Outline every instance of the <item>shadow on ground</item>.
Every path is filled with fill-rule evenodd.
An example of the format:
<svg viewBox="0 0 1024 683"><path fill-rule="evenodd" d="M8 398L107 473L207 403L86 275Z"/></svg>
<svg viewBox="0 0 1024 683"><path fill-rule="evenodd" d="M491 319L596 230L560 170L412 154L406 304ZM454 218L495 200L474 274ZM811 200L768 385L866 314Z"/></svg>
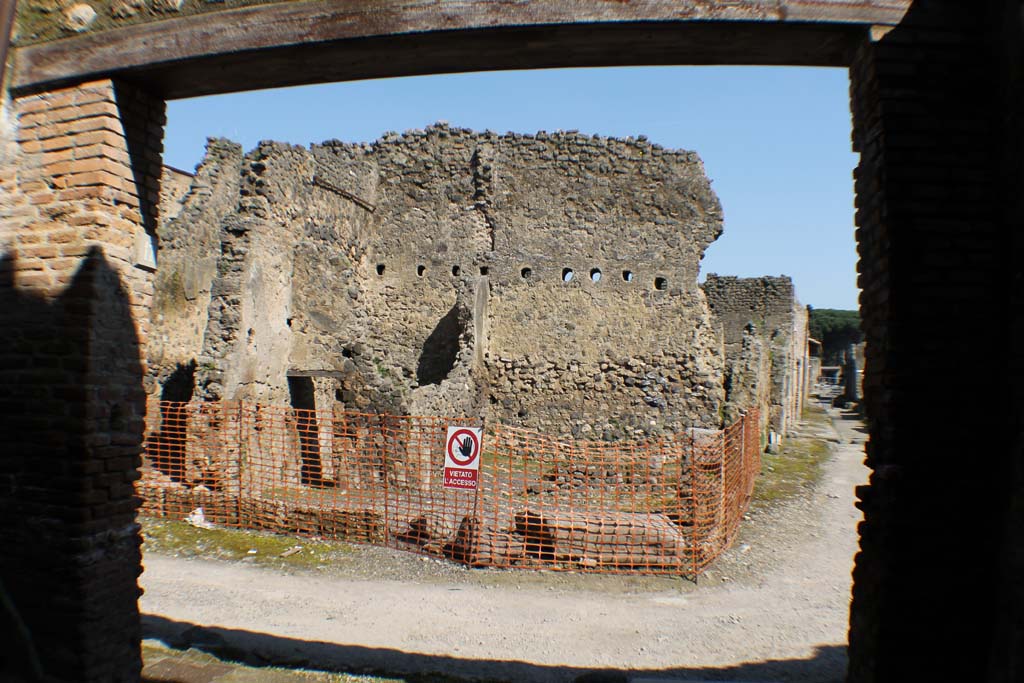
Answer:
<svg viewBox="0 0 1024 683"><path fill-rule="evenodd" d="M434 655L404 652L400 650L302 640L263 633L217 627L205 627L156 615L143 615L143 638L158 640L175 649L193 648L226 660L238 661L251 666L296 667L323 671L398 676L414 681L452 680L497 681L573 681L581 683L624 683L648 678L702 681L812 681L819 683L844 681L847 657L845 645L818 646L813 656L805 659L771 660L720 667L643 669L595 669L566 666L535 664L523 661L467 659L446 655Z"/></svg>
<svg viewBox="0 0 1024 683"><path fill-rule="evenodd" d="M858 411L848 410L842 410L839 415L842 420L847 421L858 421L862 422L866 420L865 416ZM868 432L866 425L862 425L853 427L854 430L862 433L867 434Z"/></svg>

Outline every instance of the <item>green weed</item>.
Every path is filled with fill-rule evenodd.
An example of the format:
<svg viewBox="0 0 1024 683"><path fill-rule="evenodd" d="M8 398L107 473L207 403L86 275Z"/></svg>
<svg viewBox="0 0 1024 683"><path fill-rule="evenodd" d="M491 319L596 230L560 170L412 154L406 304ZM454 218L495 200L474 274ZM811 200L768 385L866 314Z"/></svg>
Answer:
<svg viewBox="0 0 1024 683"><path fill-rule="evenodd" d="M143 552L234 561L244 560L275 567L316 568L336 561L353 552L352 546L343 542L320 540L281 535L265 532L220 528L202 529L181 521L144 517L140 517L143 539ZM281 556L297 547L301 549L286 556Z"/></svg>

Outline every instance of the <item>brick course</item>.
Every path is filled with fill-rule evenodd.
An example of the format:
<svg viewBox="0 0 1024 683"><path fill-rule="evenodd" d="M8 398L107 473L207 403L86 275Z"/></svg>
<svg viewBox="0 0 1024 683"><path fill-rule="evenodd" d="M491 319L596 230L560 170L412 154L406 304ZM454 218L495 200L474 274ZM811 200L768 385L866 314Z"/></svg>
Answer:
<svg viewBox="0 0 1024 683"><path fill-rule="evenodd" d="M1001 573L1000 538L1013 462L1006 438L1006 392L995 384L1005 371L989 340L1007 340L1008 274L1006 239L1014 230L1000 219L996 160L1000 143L996 76L992 69L985 8L962 2L915 3L900 26L862 46L851 69L855 148L862 156L856 172L856 216L863 327L867 338L864 398L871 428L866 461L873 471L869 485L857 491L865 514L855 569L850 636L849 681L942 680L1010 680L989 667L988 653L996 633L996 606L1005 598L993 578ZM955 510L936 503L940 500L954 500Z"/></svg>
<svg viewBox="0 0 1024 683"><path fill-rule="evenodd" d="M156 178L139 169L160 152L160 136L152 134L163 122L163 103L142 92L110 81L100 81L18 99L4 105L16 131L4 138L0 177L0 326L5 332L0 338L0 364L0 425L7 436L0 463L0 580L32 635L10 667L30 667L33 652L47 674L61 680L137 681L140 667L138 607L139 540L134 491L144 414L142 345L145 341L152 294L151 274L133 263L133 245L153 230L157 213L149 197L157 188Z"/></svg>

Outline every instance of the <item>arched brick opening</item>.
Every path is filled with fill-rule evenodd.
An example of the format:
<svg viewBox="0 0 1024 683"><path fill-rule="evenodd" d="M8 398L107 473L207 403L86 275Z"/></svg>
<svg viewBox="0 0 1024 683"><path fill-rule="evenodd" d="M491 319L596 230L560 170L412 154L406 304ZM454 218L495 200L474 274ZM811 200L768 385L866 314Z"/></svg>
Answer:
<svg viewBox="0 0 1024 683"><path fill-rule="evenodd" d="M0 580L33 639L21 652L47 652L47 672L68 680L132 680L138 678L138 538L131 485L138 462L144 404L137 347L145 342L152 281L146 250L152 231L164 98L304 82L457 70L653 63L829 64L850 66L855 148L862 154L856 177L862 308L868 342L865 395L869 413L871 485L859 492L865 516L856 566L850 637L850 681L924 680L1013 680L1024 670L1024 482L1018 342L1022 333L1019 225L1024 217L1024 72L1020 0L833 3L822 0L705 4L695 23L654 1L620 4L581 16L559 1L503 10L472 2L444 23L396 0L392 31L371 17L324 15L305 43L282 32L259 34L260 7L235 12L219 54L200 42L160 41L161 33L199 26L195 17L11 50L11 126L1 139L0 178L4 259L0 261L1 341ZM286 9L297 14L319 3L296 2ZM35 666L28 653L9 666ZM1005 355L991 353L993 339L1001 340ZM312 58L310 69L288 68Z"/></svg>

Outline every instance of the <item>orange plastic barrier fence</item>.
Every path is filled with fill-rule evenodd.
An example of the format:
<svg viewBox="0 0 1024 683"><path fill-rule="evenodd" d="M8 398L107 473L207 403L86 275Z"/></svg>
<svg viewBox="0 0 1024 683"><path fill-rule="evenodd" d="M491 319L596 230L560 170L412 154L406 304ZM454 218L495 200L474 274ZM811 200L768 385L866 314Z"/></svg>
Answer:
<svg viewBox="0 0 1024 683"><path fill-rule="evenodd" d="M668 573L696 576L731 544L748 504L760 466L759 420L755 409L724 430L689 429L677 435L653 440L608 443L555 439L533 431L501 425L484 428L476 490L445 488L444 459L448 426L480 426L467 418L399 416L326 410L311 411L241 402L162 403L149 419L142 474L137 486L144 514L181 519L201 507L206 520L221 525L379 544L445 558L474 566L560 569L599 572Z"/></svg>

